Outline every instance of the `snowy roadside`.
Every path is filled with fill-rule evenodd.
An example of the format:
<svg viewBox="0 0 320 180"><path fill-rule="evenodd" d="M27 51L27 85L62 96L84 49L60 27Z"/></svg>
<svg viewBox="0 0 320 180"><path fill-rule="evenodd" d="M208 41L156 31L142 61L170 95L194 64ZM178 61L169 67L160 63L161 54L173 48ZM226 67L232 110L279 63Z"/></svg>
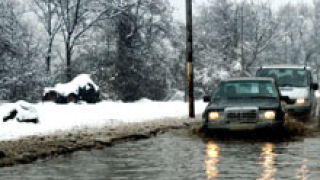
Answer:
<svg viewBox="0 0 320 180"><path fill-rule="evenodd" d="M40 136L53 134L54 132L68 131L76 129L94 128L105 127L114 128L120 125L142 122L153 121L166 118L172 118L187 117L188 104L182 101L160 102L152 101L145 99L132 103L113 102L105 101L94 105L88 104L77 104L59 105L52 103L41 103L33 105L37 111L39 119L39 124L27 123L20 123L14 120L4 122L0 121L0 141L14 140L28 136L40 135ZM195 105L197 114L202 113L206 105L206 104L198 100ZM6 111L6 106L2 105L0 108L0 117L3 117Z"/></svg>
<svg viewBox="0 0 320 180"><path fill-rule="evenodd" d="M142 139L152 137L172 129L182 129L198 130L201 119L199 115L196 119L191 119L187 118L188 104L183 102L155 102L147 100L143 100L135 103L107 102L103 102L95 105L70 105L40 104L34 105L38 112L40 120L40 124L26 123L19 123L15 121L10 121L1 123L0 128L0 167L12 166L17 164L30 163L39 159L48 158L71 153L75 151L106 147L122 141ZM197 115L203 111L205 104L200 101L195 103Z"/></svg>

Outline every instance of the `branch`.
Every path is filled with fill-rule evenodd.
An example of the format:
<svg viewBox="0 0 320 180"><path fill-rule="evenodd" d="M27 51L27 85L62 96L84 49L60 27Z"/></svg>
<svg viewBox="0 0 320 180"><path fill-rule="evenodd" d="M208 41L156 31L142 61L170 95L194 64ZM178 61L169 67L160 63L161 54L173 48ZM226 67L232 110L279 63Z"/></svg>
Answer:
<svg viewBox="0 0 320 180"><path fill-rule="evenodd" d="M85 27L83 27L83 29L75 35L71 44L71 47L72 49L75 43L75 41L77 41L81 36L82 35L97 22L102 19L100 18L111 9L106 9L102 12L93 20ZM120 10L119 10L120 8L117 9L117 12L112 12L114 13L110 15L105 18L111 19L119 15L124 11L128 9L134 5L135 4L130 4L132 5L129 5Z"/></svg>

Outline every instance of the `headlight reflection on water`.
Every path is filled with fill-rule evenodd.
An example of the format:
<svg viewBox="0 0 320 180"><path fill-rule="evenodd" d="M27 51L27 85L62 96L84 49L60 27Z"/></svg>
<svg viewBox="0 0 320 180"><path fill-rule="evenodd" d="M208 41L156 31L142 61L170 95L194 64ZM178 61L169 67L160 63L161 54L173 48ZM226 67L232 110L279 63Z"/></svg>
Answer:
<svg viewBox="0 0 320 180"><path fill-rule="evenodd" d="M206 153L207 159L205 163L206 167L206 172L208 180L209 179L215 179L219 173L218 167L217 166L219 161L220 153L220 148L215 142L211 141L207 144Z"/></svg>
<svg viewBox="0 0 320 180"><path fill-rule="evenodd" d="M308 159L303 159L302 163L303 161L303 163L299 169L298 169L296 174L296 178L302 180L307 180L309 177L309 172L310 174L308 166L306 165L308 161Z"/></svg>
<svg viewBox="0 0 320 180"><path fill-rule="evenodd" d="M261 159L259 164L263 166L264 170L259 180L267 180L276 179L272 177L275 175L275 174L277 170L274 166L275 162L275 159L277 155L274 152L274 144L270 143L266 143L263 148L262 151L262 153L260 159Z"/></svg>

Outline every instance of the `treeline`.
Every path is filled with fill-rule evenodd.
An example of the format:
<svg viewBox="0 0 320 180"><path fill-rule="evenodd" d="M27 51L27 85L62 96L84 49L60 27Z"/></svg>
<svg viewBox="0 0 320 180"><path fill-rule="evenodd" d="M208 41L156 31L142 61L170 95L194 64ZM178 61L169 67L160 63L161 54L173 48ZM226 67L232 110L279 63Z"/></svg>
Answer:
<svg viewBox="0 0 320 180"><path fill-rule="evenodd" d="M80 73L91 74L95 82L99 85L104 99L131 101L137 100L144 97L156 100L168 99L176 94L179 99L186 89L185 50L185 25L173 20L172 9L168 0L128 0L124 1L114 0L29 0L22 4L17 0L1 0L0 5L0 99L13 100L23 99L31 101L36 101L40 99L43 87L53 85L58 82L67 82ZM262 64L282 64L286 63L305 64L318 68L318 62L320 39L318 34L320 23L320 0L316 0L313 5L300 4L296 5L288 4L274 11L268 4L254 3L247 1L239 3L228 0L211 0L206 4L201 6L200 13L194 16L194 51L196 96L200 97L213 89L215 83L221 78L233 76L248 76L254 72L254 68Z"/></svg>
<svg viewBox="0 0 320 180"><path fill-rule="evenodd" d="M308 65L313 67L316 75L318 75L320 59L320 28L320 1L316 0L311 4L288 4L284 5L278 9L272 9L270 4L259 3L252 1L244 1L237 3L230 0L210 0L209 3L201 7L200 13L195 20L195 49L195 57L198 64L196 71L196 76L200 94L202 94L212 90L212 86L220 77L241 76L249 76L254 75L255 69L264 64L295 64Z"/></svg>

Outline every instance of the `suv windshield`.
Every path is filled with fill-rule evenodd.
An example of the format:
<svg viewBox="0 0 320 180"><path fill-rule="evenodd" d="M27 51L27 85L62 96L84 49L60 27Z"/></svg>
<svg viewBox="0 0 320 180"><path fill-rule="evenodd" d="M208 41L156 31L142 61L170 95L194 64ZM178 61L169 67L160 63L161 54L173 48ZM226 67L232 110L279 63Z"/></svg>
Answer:
<svg viewBox="0 0 320 180"><path fill-rule="evenodd" d="M257 72L257 76L260 77L271 77L275 79L280 87L307 87L308 85L307 70L299 69L259 69Z"/></svg>
<svg viewBox="0 0 320 180"><path fill-rule="evenodd" d="M249 80L251 81L236 81L224 82L220 83L213 98L215 100L225 100L244 99L276 99L278 96L276 92L277 92L271 81L255 81Z"/></svg>

